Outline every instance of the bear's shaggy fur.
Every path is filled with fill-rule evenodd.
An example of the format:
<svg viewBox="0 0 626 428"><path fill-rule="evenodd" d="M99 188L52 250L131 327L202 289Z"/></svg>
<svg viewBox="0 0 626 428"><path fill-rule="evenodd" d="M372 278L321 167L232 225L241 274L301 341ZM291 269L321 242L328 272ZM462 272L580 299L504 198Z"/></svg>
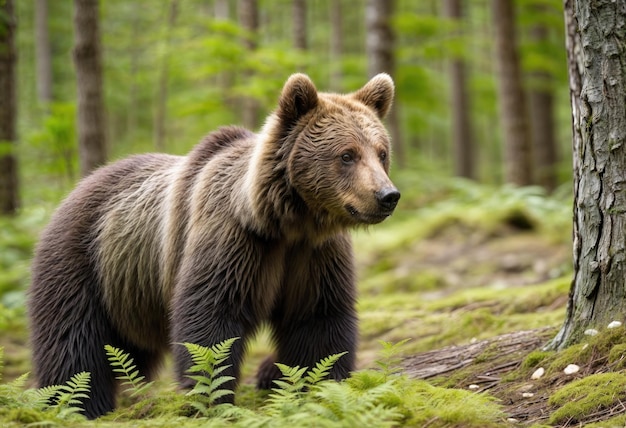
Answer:
<svg viewBox="0 0 626 428"><path fill-rule="evenodd" d="M308 367L327 355L348 351L334 366L330 377L343 380L353 370L358 329L355 308L355 277L349 227L377 223L391 214L400 195L388 177L390 142L380 119L389 111L394 89L390 77L381 73L353 94L343 95L319 93L307 75L291 75L284 87L277 108L258 135L237 127L222 128L206 137L185 157L157 154L137 155L104 167L82 180L57 210L40 239L33 262L33 279L28 301L35 374L40 386L65 383L73 374L87 370L92 376L91 398L85 401L85 414L92 419L115 408L116 382L104 351L105 343L120 347L132 355L141 373L149 377L157 370L165 350L172 348L177 378L185 388L193 384L185 373L192 363L182 342L209 346L237 336L226 374L238 378L246 342L264 322L271 326L276 352L259 369L258 387L268 388L279 374L273 361ZM235 388L236 380L224 386Z"/></svg>

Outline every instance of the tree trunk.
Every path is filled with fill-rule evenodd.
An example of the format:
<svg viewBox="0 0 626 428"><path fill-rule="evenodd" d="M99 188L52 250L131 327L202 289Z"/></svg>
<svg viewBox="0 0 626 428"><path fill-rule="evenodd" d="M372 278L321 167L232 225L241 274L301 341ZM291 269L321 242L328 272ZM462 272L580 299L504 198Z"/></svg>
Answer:
<svg viewBox="0 0 626 428"><path fill-rule="evenodd" d="M241 27L248 33L244 38L243 42L246 49L252 52L257 49L257 36L259 25L257 0L238 0L238 16ZM259 104L255 98L251 97L243 97L242 101L242 122L244 126L250 129L254 129L258 126ZM244 73L244 79L249 80L253 74L252 70L246 70Z"/></svg>
<svg viewBox="0 0 626 428"><path fill-rule="evenodd" d="M16 27L13 0L4 0L0 5L0 95L0 143L0 215L12 215L16 213L19 204L18 187L17 160L14 154L16 139L16 119L17 109L15 88L16 84L16 68L17 56L15 48L15 41Z"/></svg>
<svg viewBox="0 0 626 428"><path fill-rule="evenodd" d="M169 69L169 53L171 42L172 32L175 25L178 12L178 0L171 0L169 5L167 17L167 25L164 43L164 50L161 62L159 78L157 101L155 119L154 135L155 149L160 152L165 151L165 143L167 136L167 109L168 91Z"/></svg>
<svg viewBox="0 0 626 428"><path fill-rule="evenodd" d="M565 6L568 60L573 119L574 195L574 275L566 317L563 327L550 345L554 348L563 348L582 339L587 328L601 329L614 320L624 321L626 310L626 288L623 281L626 276L626 189L624 175L626 163L626 3L609 0L566 0Z"/></svg>
<svg viewBox="0 0 626 428"><path fill-rule="evenodd" d="M548 190L554 190L557 184L556 168L557 164L557 154L554 119L554 113L552 83L552 79L549 73L542 71L535 71L530 74L531 82L531 89L529 93L529 100L532 148L535 162L535 181ZM548 38L548 30L545 24L538 23L531 30L531 38L538 44L545 43ZM542 12L541 8L538 12Z"/></svg>
<svg viewBox="0 0 626 428"><path fill-rule="evenodd" d="M343 40L342 9L342 0L332 0L329 5L330 23L330 90L337 92L341 92L343 88L342 85L342 79L343 75L342 70Z"/></svg>
<svg viewBox="0 0 626 428"><path fill-rule="evenodd" d="M81 175L85 176L98 167L104 164L106 160L106 141L103 94L102 66L99 21L99 5L98 0L75 0L74 23L75 43L73 54L77 80L77 130Z"/></svg>
<svg viewBox="0 0 626 428"><path fill-rule="evenodd" d="M366 47L368 63L368 73L370 78L379 73L385 72L393 77L395 73L394 40L394 34L391 25L391 21L395 5L395 0L368 0L366 7ZM403 167L405 163L405 157L396 104L394 104L389 113L387 119L392 140L396 159L399 166Z"/></svg>
<svg viewBox="0 0 626 428"><path fill-rule="evenodd" d="M506 182L521 186L532 184L532 164L530 134L527 116L526 103L522 83L518 50L516 42L516 26L513 0L493 0L493 18L495 33L495 53L498 72L499 100L500 119L502 123L504 147L504 169Z"/></svg>
<svg viewBox="0 0 626 428"><path fill-rule="evenodd" d="M465 61L460 58L453 58L450 64L452 121L453 125L453 141L455 165L455 175L471 179L474 178L474 148L470 117L470 111L466 81ZM460 22L463 15L461 0L446 0L445 4L446 16Z"/></svg>
<svg viewBox="0 0 626 428"><path fill-rule="evenodd" d="M293 0L292 10L293 14L293 29L294 47L299 50L304 51L306 50L308 45L307 40L307 19L306 21L307 13L306 0Z"/></svg>
<svg viewBox="0 0 626 428"><path fill-rule="evenodd" d="M35 10L35 39L36 61L37 87L37 93L39 102L46 106L52 101L52 76L51 53L51 45L49 36L48 17L48 0L37 0L34 6Z"/></svg>

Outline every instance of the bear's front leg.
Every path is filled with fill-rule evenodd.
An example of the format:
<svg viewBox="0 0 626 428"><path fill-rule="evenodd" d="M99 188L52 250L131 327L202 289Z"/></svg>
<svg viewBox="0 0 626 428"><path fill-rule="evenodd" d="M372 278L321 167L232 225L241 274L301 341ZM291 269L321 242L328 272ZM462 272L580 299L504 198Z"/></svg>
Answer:
<svg viewBox="0 0 626 428"><path fill-rule="evenodd" d="M355 368L356 352L358 337L358 323L355 305L355 279L351 246L348 236L340 236L315 249L295 248L288 262L289 267L283 292L272 315L271 323L273 338L276 345L275 355L265 360L259 369L257 386L261 389L273 388L273 381L282 375L274 363L278 362L292 367L296 366L312 368L322 359L330 355L346 352L334 365L329 374L330 379L340 380L345 379Z"/></svg>

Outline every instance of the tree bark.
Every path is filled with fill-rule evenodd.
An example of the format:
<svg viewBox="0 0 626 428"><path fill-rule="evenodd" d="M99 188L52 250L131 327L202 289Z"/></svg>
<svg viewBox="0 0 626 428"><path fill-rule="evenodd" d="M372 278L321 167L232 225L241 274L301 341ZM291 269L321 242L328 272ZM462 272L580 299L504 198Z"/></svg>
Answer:
<svg viewBox="0 0 626 428"><path fill-rule="evenodd" d="M293 0L292 10L293 14L293 29L294 47L299 50L303 51L307 50L308 45L307 40L307 6L306 0Z"/></svg>
<svg viewBox="0 0 626 428"><path fill-rule="evenodd" d="M337 92L342 92L342 79L343 75L342 70L343 42L342 8L342 0L332 0L329 5L330 23L330 90Z"/></svg>
<svg viewBox="0 0 626 428"><path fill-rule="evenodd" d="M493 20L495 32L495 53L498 76L499 102L500 118L502 123L504 147L504 175L506 182L521 186L532 184L532 164L530 134L527 116L526 103L522 84L519 55L516 40L516 26L513 0L493 0Z"/></svg>
<svg viewBox="0 0 626 428"><path fill-rule="evenodd" d="M167 136L167 109L168 91L169 69L169 53L171 42L172 32L175 25L178 12L178 0L171 0L169 4L167 19L167 25L164 43L164 50L160 68L158 90L156 111L155 118L154 135L155 149L158 151L165 151L165 143Z"/></svg>
<svg viewBox="0 0 626 428"><path fill-rule="evenodd" d="M248 33L244 38L243 42L246 49L252 52L257 49L257 36L259 24L257 0L238 0L238 17L241 27ZM242 122L244 126L250 129L254 129L258 126L259 104L257 100L252 97L243 97L241 101L242 105ZM253 74L253 70L246 70L244 73L244 79L249 80Z"/></svg>
<svg viewBox="0 0 626 428"><path fill-rule="evenodd" d="M626 150L625 146L626 138L626 2L608 0L566 0L565 14L573 125L574 193L574 275L565 322L550 346L559 349L581 340L587 328L601 329L614 320L624 321L626 310L626 209Z"/></svg>
<svg viewBox="0 0 626 428"><path fill-rule="evenodd" d="M35 7L35 39L36 61L37 85L37 90L38 100L45 106L49 104L52 100L52 76L51 53L51 46L49 34L48 17L48 0L36 0Z"/></svg>
<svg viewBox="0 0 626 428"><path fill-rule="evenodd" d="M106 142L105 119L103 96L102 66L99 21L99 5L98 0L75 0L74 23L75 44L73 54L77 80L77 130L81 175L85 176L98 167L104 164L106 160Z"/></svg>
<svg viewBox="0 0 626 428"><path fill-rule="evenodd" d="M450 65L452 122L453 140L455 167L455 175L471 179L475 178L474 175L474 159L475 161L473 138L470 117L470 110L466 80L466 76L465 61L460 58L452 58ZM461 0L446 0L445 7L447 17L460 21L463 17Z"/></svg>
<svg viewBox="0 0 626 428"><path fill-rule="evenodd" d="M391 24L391 20L395 6L395 0L368 0L366 7L366 47L368 63L368 73L370 78L379 73L385 72L393 77L395 74L395 65L394 48L395 38ZM403 167L405 163L405 156L396 104L393 104L387 118L387 121L392 139L396 160L399 166Z"/></svg>
<svg viewBox="0 0 626 428"><path fill-rule="evenodd" d="M16 24L14 11L13 0L4 0L0 5L0 95L0 134L0 215L14 215L18 209L19 203L17 161L14 151L16 142L16 121L17 109L15 88L16 84L16 68L17 56L15 46Z"/></svg>
<svg viewBox="0 0 626 428"><path fill-rule="evenodd" d="M554 100L552 88L552 78L549 73L542 71L535 71L530 73L531 83L531 88L529 92L529 100L532 147L535 164L535 181L549 191L554 190L557 185L557 179L556 168L558 160L556 142L554 118ZM546 42L548 38L548 29L544 24L538 23L531 30L531 37L535 43L541 44ZM542 13L543 9L538 9L537 13Z"/></svg>

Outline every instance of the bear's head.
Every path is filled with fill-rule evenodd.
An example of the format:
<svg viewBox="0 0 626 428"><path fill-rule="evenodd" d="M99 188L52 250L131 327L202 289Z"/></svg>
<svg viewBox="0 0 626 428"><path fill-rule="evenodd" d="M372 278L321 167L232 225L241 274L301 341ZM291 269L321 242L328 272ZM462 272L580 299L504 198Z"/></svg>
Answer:
<svg viewBox="0 0 626 428"><path fill-rule="evenodd" d="M394 93L394 83L388 74L379 74L357 91L346 95L319 93L311 80L304 74L295 74L290 77L283 88L275 116L287 163L286 174L290 184L309 209L319 220L341 226L350 226L379 223L392 214L400 197L400 193L389 178L389 171L391 148L389 135L381 122L390 109Z"/></svg>

